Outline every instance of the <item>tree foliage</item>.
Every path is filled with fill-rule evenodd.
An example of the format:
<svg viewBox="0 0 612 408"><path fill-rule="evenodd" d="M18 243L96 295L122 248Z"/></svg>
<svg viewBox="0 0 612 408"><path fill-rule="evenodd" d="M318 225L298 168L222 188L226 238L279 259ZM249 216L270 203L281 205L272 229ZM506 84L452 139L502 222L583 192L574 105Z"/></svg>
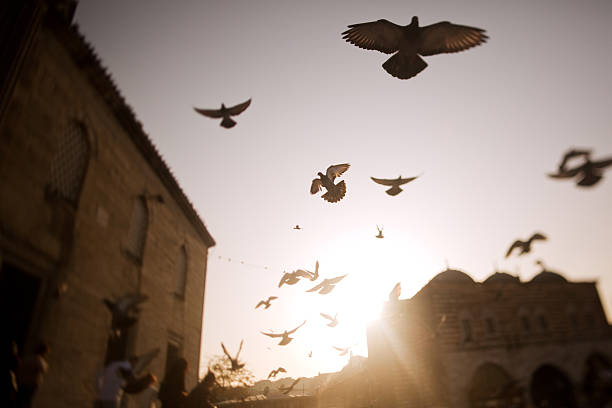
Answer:
<svg viewBox="0 0 612 408"><path fill-rule="evenodd" d="M220 401L234 399L245 399L249 394L249 389L254 383L254 376L251 371L244 367L237 370L232 370L230 360L224 355L215 355L208 361L208 369L215 374L217 385L213 391L216 401Z"/></svg>

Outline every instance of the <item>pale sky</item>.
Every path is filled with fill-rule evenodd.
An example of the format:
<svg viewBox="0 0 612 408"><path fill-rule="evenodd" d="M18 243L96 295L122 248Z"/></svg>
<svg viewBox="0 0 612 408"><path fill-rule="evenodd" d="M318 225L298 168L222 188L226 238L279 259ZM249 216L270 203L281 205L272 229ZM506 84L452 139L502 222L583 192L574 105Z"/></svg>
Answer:
<svg viewBox="0 0 612 408"><path fill-rule="evenodd" d="M612 2L608 1L376 1L222 1L80 1L75 18L88 41L92 43L218 244L208 257L202 361L221 353L221 340L234 353L242 338L246 341L241 357L259 380L281 364L293 378L340 370L348 361L331 347L354 345L355 354L367 355L365 328L397 281L403 285L402 298L410 297L448 264L480 281L492 273L495 265L528 281L537 273L536 258L571 280L597 281L604 306L609 309L612 296L612 171L593 189L580 189L568 182L548 179L569 147L592 148L594 159L612 156ZM349 24L384 19L406 25L414 14L423 26L444 20L485 29L490 38L486 44L460 53L426 57L429 67L412 79L402 81L389 76L380 66L389 56L348 45L340 36ZM342 177L347 183L347 197L333 205L308 192L312 179L330 165L347 162L352 166ZM311 282L276 288L283 271L312 268L318 259L323 279L349 273L330 295L305 293ZM211 108L238 103L253 97L252 106L236 119L239 125L229 130L193 111L193 107ZM550 240L536 243L532 255L504 259L505 251L516 238L528 238L535 231L545 232ZM391 178L423 174L394 198L368 177ZM259 331L291 329L307 319L291 344L282 347ZM340 326L331 329L318 313L339 314ZM254 309L258 301L272 295L279 297L268 310ZM384 226L385 239L375 239L377 225Z"/></svg>

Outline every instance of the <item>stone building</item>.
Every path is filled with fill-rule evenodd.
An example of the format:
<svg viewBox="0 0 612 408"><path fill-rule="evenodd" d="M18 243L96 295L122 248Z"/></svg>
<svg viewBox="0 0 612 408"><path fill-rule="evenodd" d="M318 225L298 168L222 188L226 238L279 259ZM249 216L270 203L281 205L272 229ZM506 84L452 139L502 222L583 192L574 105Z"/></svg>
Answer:
<svg viewBox="0 0 612 408"><path fill-rule="evenodd" d="M447 270L440 273L410 299L390 301L385 305L381 319L368 327L368 351L376 407L451 407L455 408L502 407L601 407L612 397L612 364L612 333L600 301L595 282L570 282L555 272L543 271L526 283L506 273L497 272L480 283L461 271Z"/></svg>
<svg viewBox="0 0 612 408"><path fill-rule="evenodd" d="M95 378L108 356L107 344L111 335L111 312L104 302L128 293L148 296L139 307L138 320L123 335L123 354L141 354L159 347L160 352L147 369L162 379L169 361L183 355L190 364L187 387L196 385L199 362L208 247L216 244L204 224L90 46L71 23L76 1L10 0L0 6L0 274L6 342L15 340L22 351L32 350L40 340L50 345L49 370L33 404L38 407L87 407L93 403Z"/></svg>

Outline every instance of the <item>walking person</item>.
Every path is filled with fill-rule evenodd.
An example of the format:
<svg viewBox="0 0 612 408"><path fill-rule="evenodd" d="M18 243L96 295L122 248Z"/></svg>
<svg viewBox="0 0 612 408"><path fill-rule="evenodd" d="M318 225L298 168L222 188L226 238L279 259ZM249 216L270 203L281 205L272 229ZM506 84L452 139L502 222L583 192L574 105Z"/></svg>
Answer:
<svg viewBox="0 0 612 408"><path fill-rule="evenodd" d="M17 406L20 408L27 408L31 407L34 396L42 383L46 372L48 371L48 364L46 360L49 350L47 344L41 343L35 350L34 354L27 356L20 362L17 373L18 386L17 399Z"/></svg>

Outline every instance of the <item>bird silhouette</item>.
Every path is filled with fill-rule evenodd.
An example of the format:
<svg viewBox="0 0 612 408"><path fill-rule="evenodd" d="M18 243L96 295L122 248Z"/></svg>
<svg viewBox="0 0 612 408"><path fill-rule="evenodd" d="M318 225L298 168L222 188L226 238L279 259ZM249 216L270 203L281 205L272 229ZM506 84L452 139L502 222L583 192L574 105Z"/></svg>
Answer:
<svg viewBox="0 0 612 408"><path fill-rule="evenodd" d="M301 230L302 228L298 225L294 225L296 226L292 228L296 230Z"/></svg>
<svg viewBox="0 0 612 408"><path fill-rule="evenodd" d="M103 301L111 313L111 331L113 336L117 337L121 336L122 331L133 325L138 319L138 314L140 310L138 306L143 302L147 300L149 296L135 293L128 293L118 298L114 301L104 298Z"/></svg>
<svg viewBox="0 0 612 408"><path fill-rule="evenodd" d="M316 281L318 279L319 275L319 264L318 259L315 264L315 271L313 272L307 270L299 269L293 272L296 276L301 277L308 279L312 281Z"/></svg>
<svg viewBox="0 0 612 408"><path fill-rule="evenodd" d="M291 385L287 387L281 386L280 385L279 390L283 392L283 394L288 394L302 378L301 376L300 378L296 379Z"/></svg>
<svg viewBox="0 0 612 408"><path fill-rule="evenodd" d="M239 363L238 359L243 345L243 341L242 339L238 351L235 357L231 356L222 342L221 343L222 348L224 353L229 359L231 363L231 370L234 371L238 370L244 367L246 363Z"/></svg>
<svg viewBox="0 0 612 408"><path fill-rule="evenodd" d="M395 54L383 64L383 68L391 75L400 79L407 79L413 77L426 68L428 64L420 57L446 53L458 52L484 43L488 38L484 30L479 28L453 24L446 21L419 28L418 16L413 16L410 25L401 26L384 19L376 21L349 25L349 29L342 33L343 39L356 46L364 49L375 50L388 54Z"/></svg>
<svg viewBox="0 0 612 408"><path fill-rule="evenodd" d="M395 285L389 294L389 301L398 300L400 295L401 295L401 283L399 282L395 284Z"/></svg>
<svg viewBox="0 0 612 408"><path fill-rule="evenodd" d="M321 316L326 319L330 321L327 325L328 327L332 327L332 328L338 325L339 322L337 318L338 313L336 313L333 317L330 315L324 313L320 313Z"/></svg>
<svg viewBox="0 0 612 408"><path fill-rule="evenodd" d="M511 246L508 250L505 256L506 258L510 256L514 249L518 248L520 252L518 254L519 256L530 252L532 244L534 240L547 240L546 236L540 233L535 233L526 241L516 240Z"/></svg>
<svg viewBox="0 0 612 408"><path fill-rule="evenodd" d="M328 191L322 195L322 198L327 201L333 203L340 201L346 195L346 185L344 180L334 185L335 178L341 176L351 166L347 163L344 164L332 165L328 167L325 174L319 172L318 174L319 178L313 179L310 190L311 194L316 194L324 188Z"/></svg>
<svg viewBox="0 0 612 408"><path fill-rule="evenodd" d="M278 367L276 370L272 370L269 374L267 378L268 379L273 378L281 372L286 373L286 370L282 367Z"/></svg>
<svg viewBox="0 0 612 408"><path fill-rule="evenodd" d="M283 284L292 285L293 285L299 282L300 278L295 272L287 273L289 272L284 272L284 273L278 285L279 289Z"/></svg>
<svg viewBox="0 0 612 408"><path fill-rule="evenodd" d="M279 297L274 296L270 296L266 301L262 300L255 306L255 310L256 309L260 306L264 305L266 310L268 308L271 306L271 301L278 298Z"/></svg>
<svg viewBox="0 0 612 408"><path fill-rule="evenodd" d="M347 274L341 276L329 279L325 279L320 283L312 288L305 292L313 292L317 291L322 295L330 293L334 289L336 284L340 282L343 278L347 276Z"/></svg>
<svg viewBox="0 0 612 408"><path fill-rule="evenodd" d="M343 356L347 354L351 351L351 347L342 348L334 346L331 346L335 349L339 351L340 351L339 356Z"/></svg>
<svg viewBox="0 0 612 408"><path fill-rule="evenodd" d="M384 238L383 233L383 228L379 228L377 225L378 235L376 235L376 238L380 238L380 239Z"/></svg>
<svg viewBox="0 0 612 408"><path fill-rule="evenodd" d="M277 338L281 337L282 338L278 345L282 345L281 346L289 344L293 339L294 338L289 336L294 333L301 327L306 323L306 319L304 322L292 330L277 334L278 333L270 333L260 332L265 335L273 338Z"/></svg>
<svg viewBox="0 0 612 408"><path fill-rule="evenodd" d="M392 186L385 192L392 196L397 196L403 189L398 186L405 184L414 180L420 176L411 177L407 178L402 178L401 175L396 179L384 179L372 177L370 178L376 183L387 186Z"/></svg>
<svg viewBox="0 0 612 408"><path fill-rule="evenodd" d="M241 113L249 107L251 103L251 99L244 102L228 108L222 103L220 109L206 109L194 108L195 111L200 114L210 118L224 118L219 125L226 128L231 128L235 126L236 122L230 116L235 116Z"/></svg>
<svg viewBox="0 0 612 408"><path fill-rule="evenodd" d="M603 177L603 170L607 167L612 165L612 158L596 161L590 160L590 151L586 150L576 150L572 149L565 154L559 166L556 174L549 174L549 177L556 179L565 179L577 177L580 179L575 183L581 187L591 187L598 183ZM582 157L584 161L581 164L569 169L566 166L568 161L576 157Z"/></svg>

